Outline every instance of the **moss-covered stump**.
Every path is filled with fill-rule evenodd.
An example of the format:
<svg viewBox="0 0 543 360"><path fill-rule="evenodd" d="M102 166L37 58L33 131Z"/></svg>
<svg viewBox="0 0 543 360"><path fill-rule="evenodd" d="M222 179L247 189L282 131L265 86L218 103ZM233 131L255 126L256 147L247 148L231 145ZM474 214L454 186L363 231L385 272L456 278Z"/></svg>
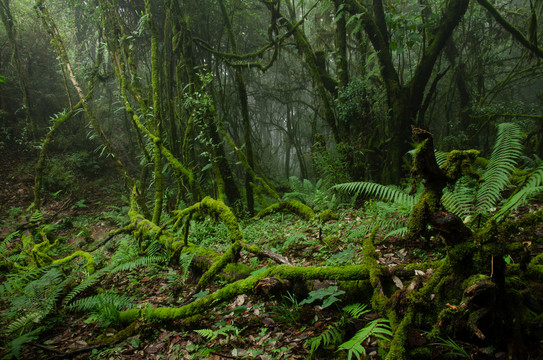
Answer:
<svg viewBox="0 0 543 360"><path fill-rule="evenodd" d="M474 176L475 172L471 168L471 164L476 160L478 152L474 150L462 151L454 151L450 153L445 164L439 168L435 157L432 134L423 129L413 128L413 139L417 144L414 155L412 173L414 179L424 179L424 190L419 200L413 209L408 221L408 229L413 237L424 235L428 225L439 231L448 245L456 244L465 241L472 233L458 216L446 210L441 203L444 188L449 184L454 184L462 175Z"/></svg>

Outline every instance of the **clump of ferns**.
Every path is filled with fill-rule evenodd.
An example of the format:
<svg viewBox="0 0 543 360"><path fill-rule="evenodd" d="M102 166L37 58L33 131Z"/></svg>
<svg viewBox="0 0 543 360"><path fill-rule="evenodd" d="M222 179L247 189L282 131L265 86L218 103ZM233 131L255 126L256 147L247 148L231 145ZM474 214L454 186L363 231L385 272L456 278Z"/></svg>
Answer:
<svg viewBox="0 0 543 360"><path fill-rule="evenodd" d="M140 251L137 246L135 246L133 238L124 236L121 240L117 249L110 259L108 265L98 270L94 273L81 280L66 296L63 301L64 306L69 306L72 301L78 297L91 291L93 286L97 284L105 275L112 275L121 272L129 272L138 268L167 263L169 260L169 251L156 239L150 242L143 254Z"/></svg>
<svg viewBox="0 0 543 360"><path fill-rule="evenodd" d="M361 238L368 235L377 224L386 235L385 237L396 235L402 235L407 233L406 221L418 199L420 193L411 196L408 191L392 185L382 185L377 183L367 182L349 182L351 183L338 184L332 187L333 190L368 199L365 205L365 217L357 232Z"/></svg>
<svg viewBox="0 0 543 360"><path fill-rule="evenodd" d="M8 304L7 309L1 316L3 325L0 334L0 338L5 339L11 355L18 357L24 343L38 337L40 333L48 327L48 320L57 313L60 307L60 301L68 288L75 278L74 272L67 275L58 267L49 265L8 276L7 280L0 285L0 295Z"/></svg>
<svg viewBox="0 0 543 360"><path fill-rule="evenodd" d="M87 323L92 322L98 322L101 326L106 327L119 322L119 312L130 309L135 307L135 304L133 303L131 298L125 297L118 294L105 292L107 293L98 294L77 300L66 306L67 311L90 313L86 321Z"/></svg>
<svg viewBox="0 0 543 360"><path fill-rule="evenodd" d="M379 318L369 321L365 321L362 317L372 311L364 304L357 303L343 307L341 315L339 320L329 325L321 334L306 341L304 346L309 348L309 357L311 357L320 349L329 349L334 348L338 351L346 351L348 360L354 358L359 359L367 354L364 345L369 339L373 338L389 342L392 336L392 331L388 320L383 318ZM350 338L346 340L348 328L358 329Z"/></svg>
<svg viewBox="0 0 543 360"><path fill-rule="evenodd" d="M520 183L516 185L511 183L512 174L518 173L517 164L523 152L523 141L524 137L520 126L514 123L502 123L497 125L497 134L492 153L488 161L478 157L475 169L481 178L477 181L467 176L462 177L454 184L444 189L442 203L445 208L463 219L466 223L475 228L485 224L488 220L501 221L509 214L523 204L543 191L543 165L539 164L534 170L524 175ZM388 185L384 185L368 182L352 182L335 185L332 189L362 197L376 199L389 202L397 211L398 217L390 216L390 211L386 217L376 215L372 223L377 222L381 228L385 228L389 231L387 235L408 233L404 223L397 220L408 217L420 194L410 195L407 191ZM439 166L443 166L447 160L448 153L442 152L436 152L436 159ZM504 198L510 186L514 189L512 193ZM367 226L368 234L371 226Z"/></svg>
<svg viewBox="0 0 543 360"><path fill-rule="evenodd" d="M309 179L301 179L295 176L291 176L289 179L289 186L292 191L288 192L283 195L283 200L290 199L297 200L308 206L316 211L320 211L328 209L334 209L339 205L339 200L335 194L327 190L321 178L314 185Z"/></svg>

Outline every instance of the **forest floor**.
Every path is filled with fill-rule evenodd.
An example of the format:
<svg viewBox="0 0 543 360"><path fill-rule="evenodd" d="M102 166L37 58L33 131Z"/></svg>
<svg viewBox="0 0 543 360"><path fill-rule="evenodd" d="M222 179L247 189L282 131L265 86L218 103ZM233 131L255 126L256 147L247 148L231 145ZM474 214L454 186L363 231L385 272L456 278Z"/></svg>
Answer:
<svg viewBox="0 0 543 360"><path fill-rule="evenodd" d="M23 349L22 359L300 359L309 358L311 340L337 325L344 314L341 309L346 305L360 300L351 297L332 281L313 283L314 293L292 291L274 295L260 296L252 294L240 295L230 302L221 304L204 314L179 321L142 324L127 337L101 346L123 329L95 314L72 312L63 309L47 320L48 329ZM258 220L248 220L242 223L244 240L282 255L298 266L319 265L344 265L361 263L361 242L368 235L367 226L371 221L363 209L340 209L340 220L330 221L324 225L303 221L291 214L277 214ZM47 194L43 211L49 223L53 224L62 245L59 255L87 249L105 238L109 232L126 222L126 200L117 188L108 188L98 179L85 183L84 190L77 194ZM106 292L128 297L134 305L146 303L153 307L163 306L174 307L182 305L194 292L195 278L178 265L155 263L122 271L107 273L94 285L75 299ZM28 221L22 215L32 200L33 176L19 156L4 156L0 165L0 241ZM376 246L380 263L391 267L401 264L438 260L446 255L441 244L414 244L392 237L386 239L379 235ZM468 339L449 339L432 340L432 359L507 359L504 350L478 344ZM191 236L200 243L222 253L228 241L228 229L207 219L193 230ZM123 234L109 241L98 251L101 265L106 264L119 248L129 241ZM538 240L533 246L533 254L543 252L543 223L519 235L529 241ZM345 327L344 341L368 322L380 316L370 311ZM314 359L346 358L346 352L336 351L337 346L324 346L312 355ZM531 359L543 359L543 343L538 339L525 339ZM245 252L240 261L256 268L274 265L271 259L261 260ZM408 343L411 348L429 344L422 330L409 333ZM371 336L363 345L369 358L380 359L377 339ZM1 315L7 313L10 299L0 298L0 326L4 325ZM514 214L517 218L542 206L532 204ZM211 292L225 284L227 280L220 280L205 291ZM393 279L398 290L404 287L400 279ZM0 275L0 283L6 279L6 275Z"/></svg>

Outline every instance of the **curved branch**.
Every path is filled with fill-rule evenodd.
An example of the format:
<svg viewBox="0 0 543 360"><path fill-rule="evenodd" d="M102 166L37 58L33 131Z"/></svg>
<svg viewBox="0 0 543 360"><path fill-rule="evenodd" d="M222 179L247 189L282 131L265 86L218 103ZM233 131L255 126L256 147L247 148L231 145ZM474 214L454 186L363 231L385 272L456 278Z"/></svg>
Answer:
<svg viewBox="0 0 543 360"><path fill-rule="evenodd" d="M504 18L492 4L487 0L477 0L478 3L486 9L503 28L507 31L519 42L525 47L539 57L543 59L543 49L537 46L537 44L530 42L522 33L522 32Z"/></svg>

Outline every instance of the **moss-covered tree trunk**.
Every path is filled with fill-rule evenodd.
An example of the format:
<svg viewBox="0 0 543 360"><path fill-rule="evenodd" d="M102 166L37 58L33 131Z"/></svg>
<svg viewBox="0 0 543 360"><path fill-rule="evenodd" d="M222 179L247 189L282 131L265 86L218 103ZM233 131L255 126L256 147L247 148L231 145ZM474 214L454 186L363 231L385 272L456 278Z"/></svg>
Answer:
<svg viewBox="0 0 543 360"><path fill-rule="evenodd" d="M155 224L159 224L161 216L164 196L164 184L162 176L162 157L160 145L162 142L162 111L160 98L161 90L159 56L158 45L159 39L154 17L151 8L150 0L145 0L145 12L149 19L151 34L151 59L152 81L151 92L152 90L153 116L152 128L155 136L153 149L154 159L154 175L155 193L154 210L152 220Z"/></svg>

